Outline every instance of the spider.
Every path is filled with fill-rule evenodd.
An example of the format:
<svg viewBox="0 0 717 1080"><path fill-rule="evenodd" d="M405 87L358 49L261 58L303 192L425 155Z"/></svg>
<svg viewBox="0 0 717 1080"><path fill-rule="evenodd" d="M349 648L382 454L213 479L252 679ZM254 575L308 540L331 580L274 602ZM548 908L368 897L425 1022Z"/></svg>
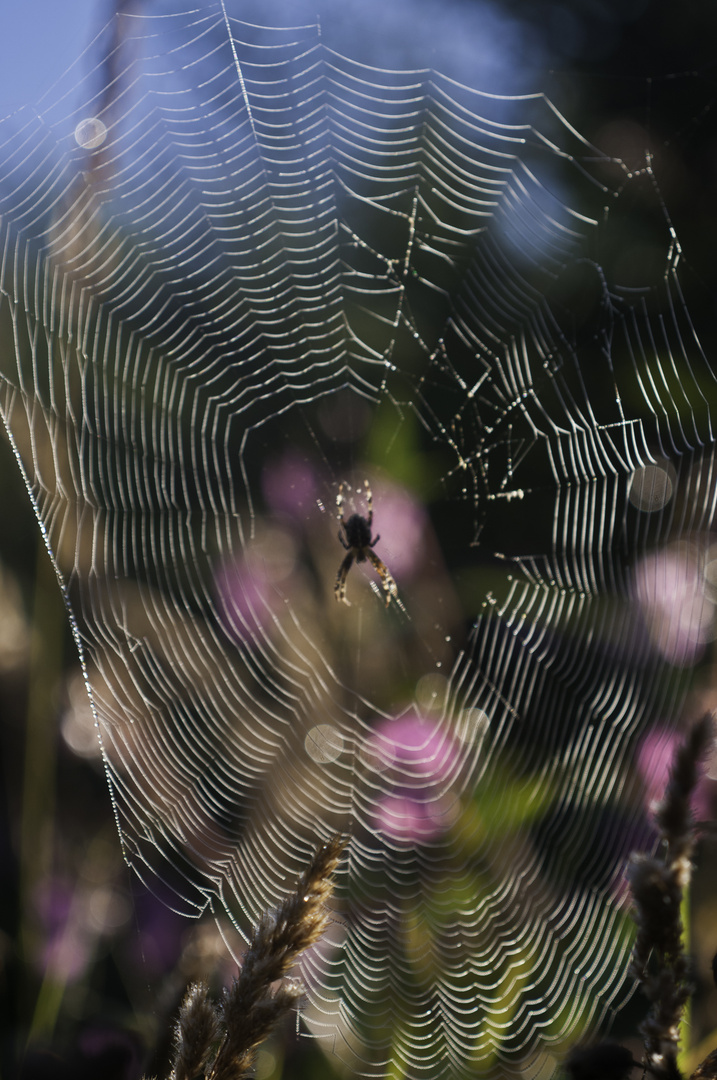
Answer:
<svg viewBox="0 0 717 1080"><path fill-rule="evenodd" d="M345 535L345 539L339 529L338 536L347 553L338 571L335 586L335 596L337 600L350 606L346 596L346 580L350 569L354 562L370 561L381 579L381 584L386 596L386 607L392 598L398 596L396 584L388 569L372 549L380 538L379 534L371 540L373 511L372 506L372 493L367 479L364 483L368 513L367 518L356 512L346 520L343 514L343 495L344 483L340 485L336 500L339 521Z"/></svg>

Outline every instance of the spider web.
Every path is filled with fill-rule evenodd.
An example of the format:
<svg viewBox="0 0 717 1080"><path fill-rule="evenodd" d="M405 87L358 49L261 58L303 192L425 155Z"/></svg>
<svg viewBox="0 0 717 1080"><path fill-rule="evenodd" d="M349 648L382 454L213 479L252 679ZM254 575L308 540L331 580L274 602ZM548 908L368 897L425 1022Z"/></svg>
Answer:
<svg viewBox="0 0 717 1080"><path fill-rule="evenodd" d="M76 67L46 101L2 124L2 413L68 601L94 707L122 845L131 866L190 916L213 911L238 955L249 925L291 887L317 841L341 830L351 835L331 933L304 961L307 1027L362 1075L536 1074L624 1002L630 937L621 882L626 854L649 836L634 765L637 742L658 721L674 723L685 691L675 644L667 664L636 600L635 565L675 537L705 535L714 518L709 405L714 381L679 289L679 246L647 160L636 170L590 146L542 95L490 95L428 68L376 66L334 50L319 24L259 26L240 4L207 4L188 11L119 14L101 39L102 61L80 82ZM367 514L365 480L372 490L377 553L398 583L398 601L385 606L366 562L347 576L348 607L334 602L334 583L344 552L337 540L336 495L345 484L345 513ZM647 204L655 221L652 266L623 281L618 254L625 220Z"/></svg>

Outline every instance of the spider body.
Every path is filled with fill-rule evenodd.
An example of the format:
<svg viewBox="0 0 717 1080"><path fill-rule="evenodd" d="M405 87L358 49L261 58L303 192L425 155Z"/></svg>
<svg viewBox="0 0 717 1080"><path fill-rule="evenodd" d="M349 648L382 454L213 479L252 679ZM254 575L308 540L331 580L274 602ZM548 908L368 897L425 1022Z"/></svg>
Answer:
<svg viewBox="0 0 717 1080"><path fill-rule="evenodd" d="M335 584L335 596L337 600L349 605L346 595L346 580L351 567L354 562L370 561L379 576L386 598L386 606L390 603L391 598L398 595L395 581L385 565L372 549L379 540L380 536L371 537L373 516L372 503L372 493L367 480L364 482L368 512L367 517L355 512L346 520L343 514L343 484L340 485L336 500L340 527L338 538L348 553L340 565Z"/></svg>
<svg viewBox="0 0 717 1080"><path fill-rule="evenodd" d="M345 521L341 521L345 535L345 540L340 530L338 534L340 541L346 550L354 550L354 558L356 562L366 561L367 553L380 539L379 534L371 540L371 520L366 518L356 512Z"/></svg>

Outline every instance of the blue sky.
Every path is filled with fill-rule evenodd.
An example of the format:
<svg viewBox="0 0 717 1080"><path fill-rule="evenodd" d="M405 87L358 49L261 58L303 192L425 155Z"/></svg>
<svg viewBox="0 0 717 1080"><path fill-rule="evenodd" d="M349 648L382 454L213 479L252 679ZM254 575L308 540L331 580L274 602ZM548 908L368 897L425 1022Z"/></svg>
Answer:
<svg viewBox="0 0 717 1080"><path fill-rule="evenodd" d="M515 77L527 66L532 68L542 56L538 43L530 41L528 57L519 27L490 2L467 5L454 0L342 0L245 0L232 5L234 11L258 11L260 16L276 7L284 11L288 23L312 21L320 11L335 48L361 58L362 47L376 65L407 67L432 65L470 84L487 83L496 91L525 89ZM107 0L0 0L0 117L27 104L35 104L83 52L112 15L116 4ZM76 70L78 84L91 65L88 57ZM369 34L364 44L356 39ZM460 35L455 32L456 23L462 27ZM502 85L509 75L510 88ZM187 0L179 0L180 9Z"/></svg>
<svg viewBox="0 0 717 1080"><path fill-rule="evenodd" d="M83 51L106 20L109 5L103 0L0 0L0 117L28 103L35 103Z"/></svg>

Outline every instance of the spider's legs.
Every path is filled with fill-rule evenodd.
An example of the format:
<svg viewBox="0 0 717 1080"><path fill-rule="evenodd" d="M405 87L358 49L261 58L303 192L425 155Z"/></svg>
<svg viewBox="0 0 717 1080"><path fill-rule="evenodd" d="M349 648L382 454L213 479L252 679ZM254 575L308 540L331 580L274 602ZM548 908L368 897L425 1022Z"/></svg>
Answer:
<svg viewBox="0 0 717 1080"><path fill-rule="evenodd" d="M367 553L368 558L377 572L381 580L382 587L386 595L386 606L388 606L392 597L397 599L398 595L397 586L390 572L383 562L374 552L369 550Z"/></svg>
<svg viewBox="0 0 717 1080"><path fill-rule="evenodd" d="M369 530L371 529L373 512L372 507L372 492L368 480L364 480L364 485L366 493L367 509L368 510L367 519Z"/></svg>
<svg viewBox="0 0 717 1080"><path fill-rule="evenodd" d="M341 524L344 524L343 511L343 501L344 503L343 493L344 485L342 481L339 487L336 497L337 515L338 519Z"/></svg>
<svg viewBox="0 0 717 1080"><path fill-rule="evenodd" d="M354 555L352 551L349 551L340 566L337 576L334 589L336 600L350 606L349 602L346 598L346 580L350 569L354 560Z"/></svg>

